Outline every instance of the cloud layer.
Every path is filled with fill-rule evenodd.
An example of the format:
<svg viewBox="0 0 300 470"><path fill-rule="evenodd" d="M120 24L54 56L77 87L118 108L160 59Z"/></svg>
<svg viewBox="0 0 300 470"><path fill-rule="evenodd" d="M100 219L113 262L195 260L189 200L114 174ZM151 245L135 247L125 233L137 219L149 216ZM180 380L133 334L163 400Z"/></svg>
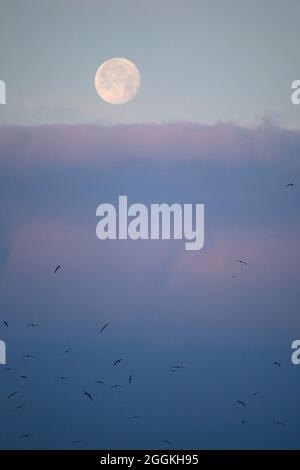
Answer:
<svg viewBox="0 0 300 470"><path fill-rule="evenodd" d="M160 312L181 319L180 306L185 306L185 316L195 317L199 300L199 285L203 288L201 303L219 319L228 314L235 316L250 292L256 292L256 297L262 299L268 289L267 300L273 308L265 313L265 319L275 315L280 323L281 313L279 307L295 291L300 269L298 242L300 230L298 200L300 133L266 126L255 129L247 129L231 125L203 126L188 124L102 127L89 126L9 127L0 129L0 162L1 232L0 273L2 280L1 294L7 307L12 301L12 291L23 292L25 305L29 291L36 296L36 287L46 282L55 263L64 264L65 288L74 293L74 307L70 298L65 309L66 319L72 315L75 307L88 300L89 310L93 311L100 284L102 298L110 310L122 309L122 316L131 316L137 307L154 305L153 285ZM181 241L100 242L96 237L96 206L103 202L116 202L120 194L128 195L129 203L138 202L147 204L156 202L205 203L205 246L201 252L187 253ZM297 301L289 300L291 313L281 320L283 325L293 325ZM226 298L236 291L237 305L224 307L216 295ZM247 269L241 269L232 261L245 257L249 262ZM252 297L246 310L257 311L257 301ZM293 189L284 188L289 181L297 183ZM43 312L46 318L49 313L47 307ZM246 314L248 324L253 316ZM22 294L13 303L21 302ZM61 300L66 302L63 290Z"/></svg>
<svg viewBox="0 0 300 470"><path fill-rule="evenodd" d="M0 128L1 167L5 166L22 165L55 165L60 164L85 166L89 164L98 165L136 160L173 161L223 160L230 161L260 160L273 162L277 160L289 162L297 157L300 144L300 131L285 130L267 125L256 128L244 128L234 125L219 124L214 126L178 123L166 125L123 125L112 127L103 127L87 125L70 126L64 125L29 127L21 126Z"/></svg>

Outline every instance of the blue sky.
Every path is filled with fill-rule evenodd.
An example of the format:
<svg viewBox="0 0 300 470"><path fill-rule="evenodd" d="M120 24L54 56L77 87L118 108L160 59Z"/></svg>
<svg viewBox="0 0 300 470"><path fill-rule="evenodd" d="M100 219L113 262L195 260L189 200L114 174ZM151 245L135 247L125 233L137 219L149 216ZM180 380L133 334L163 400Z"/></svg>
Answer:
<svg viewBox="0 0 300 470"><path fill-rule="evenodd" d="M2 448L73 448L72 441L85 440L82 448L164 448L163 439L171 440L177 448L299 448L298 367L291 364L291 342L299 336L299 188L284 188L287 181L299 181L300 133L267 126L251 130L233 126L178 125L102 127L80 126L10 127L0 129L1 155L0 189L1 205L0 297L2 316L10 325L1 329L1 338L7 342L9 373L1 365ZM186 252L182 241L101 241L96 238L96 207L103 202L117 203L119 194L127 194L130 202L188 202L205 204L205 245L202 251ZM186 367L172 374L168 369L177 363ZM238 266L234 259L245 258L249 266ZM32 438L23 442L16 437L31 432ZM81 393L88 390L94 398L92 403ZM236 403L240 399L248 403L245 411ZM25 327L33 321L41 326L32 330ZM100 337L99 330L107 322L111 323ZM124 358L118 367L111 366L117 358ZM273 426L277 420L286 422L286 426ZM54 276L53 269L60 263L62 268ZM12 391L20 392L15 398L7 398ZM34 359L21 359L26 354L34 354ZM66 381L57 380L57 376L68 376ZM256 391L261 392L256 398L248 398ZM136 421L129 418L134 415L143 416ZM273 360L281 363L280 369L273 365ZM25 405L21 410L13 411L17 405ZM63 357L62 352L70 348L70 353ZM134 378L129 386L128 379L131 373ZM120 389L110 389L115 384L121 385ZM101 378L103 385L95 384Z"/></svg>
<svg viewBox="0 0 300 470"><path fill-rule="evenodd" d="M299 448L299 404L300 368L291 363L291 343L299 337L300 220L299 215L300 144L299 107L291 105L291 82L298 78L299 1L149 1L20 1L0 2L0 78L7 82L7 104L0 107L0 322L7 321L9 326L0 325L0 338L6 341L8 365L13 371L0 368L0 449L61 449L74 447L73 441L84 440L80 448L112 449L165 448L165 438L177 449ZM205 205L205 246L200 252L185 252L183 241L100 241L96 236L96 207L103 202L116 203L120 194L127 195L130 203L200 203ZM112 106L100 100L93 86L95 70L105 59L117 56L129 57L141 69L142 85L137 98L124 106ZM248 266L237 265L235 259L247 259ZM172 373L169 368L178 364L186 367ZM29 432L33 437L19 441L18 436ZM85 389L94 396L92 401L82 394ZM123 357L122 363L113 368L113 361ZM100 328L109 321L109 325L100 337ZM25 328L30 323L39 323L38 328ZM273 425L274 420L285 422L284 426ZM246 401L245 410L236 400ZM55 276L54 269L60 263L61 268Z"/></svg>

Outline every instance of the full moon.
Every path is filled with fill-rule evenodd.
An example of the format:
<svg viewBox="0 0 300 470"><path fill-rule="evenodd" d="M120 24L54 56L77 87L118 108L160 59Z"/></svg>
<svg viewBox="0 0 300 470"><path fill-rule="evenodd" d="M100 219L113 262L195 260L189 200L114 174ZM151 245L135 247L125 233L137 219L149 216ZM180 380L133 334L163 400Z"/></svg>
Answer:
<svg viewBox="0 0 300 470"><path fill-rule="evenodd" d="M95 76L95 87L98 94L103 100L111 104L123 104L133 99L136 95L139 89L141 80L139 71L135 64L129 60L124 58L111 58L103 63L98 69Z"/></svg>

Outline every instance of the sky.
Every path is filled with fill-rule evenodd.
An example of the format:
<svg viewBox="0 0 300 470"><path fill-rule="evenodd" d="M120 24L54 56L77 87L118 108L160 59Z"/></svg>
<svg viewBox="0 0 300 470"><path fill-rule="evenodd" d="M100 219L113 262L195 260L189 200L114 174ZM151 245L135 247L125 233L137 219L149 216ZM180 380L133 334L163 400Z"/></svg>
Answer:
<svg viewBox="0 0 300 470"><path fill-rule="evenodd" d="M290 83L297 78L297 29L298 1L281 2L209 1L64 1L13 1L0 3L0 78L7 82L7 104L0 106L0 339L7 343L7 366L0 365L0 449L299 449L299 403L300 367L291 364L291 343L300 337L299 311L300 235L299 201L300 151L299 108L290 102ZM103 202L117 204L119 195L127 195L130 203L196 203L205 204L205 242L202 251L186 252L182 240L99 240L96 236L96 207ZM101 100L94 90L94 73L106 58L123 56L133 61L140 69L142 84L134 101L115 107ZM246 266L235 262L238 258L248 261ZM176 364L184 367L171 372ZM83 392L91 393L92 401Z"/></svg>
<svg viewBox="0 0 300 470"><path fill-rule="evenodd" d="M183 121L202 123L233 122L253 127L265 119L271 119L281 126L292 128L298 127L299 111L291 102L291 82L299 77L299 55L298 50L300 6L298 0L252 0L200 0L128 0L122 1L100 0L56 0L52 1L26 0L10 0L9 2L1 1L0 30L1 64L1 79L7 82L8 103L4 114L0 114L0 124L96 123L101 124L134 123L164 123ZM141 92L134 102L121 108L115 108L97 101L93 81L96 70L102 62L111 57L125 57L133 61L140 70L142 78Z"/></svg>

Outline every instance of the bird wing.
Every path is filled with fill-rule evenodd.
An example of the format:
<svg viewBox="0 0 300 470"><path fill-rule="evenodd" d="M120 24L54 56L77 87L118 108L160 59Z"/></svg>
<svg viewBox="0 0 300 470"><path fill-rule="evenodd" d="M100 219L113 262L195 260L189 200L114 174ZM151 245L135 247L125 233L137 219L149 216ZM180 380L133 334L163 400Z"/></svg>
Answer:
<svg viewBox="0 0 300 470"><path fill-rule="evenodd" d="M109 324L109 322L107 323L101 328L100 333L101 334Z"/></svg>
<svg viewBox="0 0 300 470"><path fill-rule="evenodd" d="M238 403L245 407L246 407L246 406L245 402L241 401L242 400L237 400Z"/></svg>
<svg viewBox="0 0 300 470"><path fill-rule="evenodd" d="M61 266L59 265L57 266L56 267L54 273L56 274L58 270L59 270Z"/></svg>

